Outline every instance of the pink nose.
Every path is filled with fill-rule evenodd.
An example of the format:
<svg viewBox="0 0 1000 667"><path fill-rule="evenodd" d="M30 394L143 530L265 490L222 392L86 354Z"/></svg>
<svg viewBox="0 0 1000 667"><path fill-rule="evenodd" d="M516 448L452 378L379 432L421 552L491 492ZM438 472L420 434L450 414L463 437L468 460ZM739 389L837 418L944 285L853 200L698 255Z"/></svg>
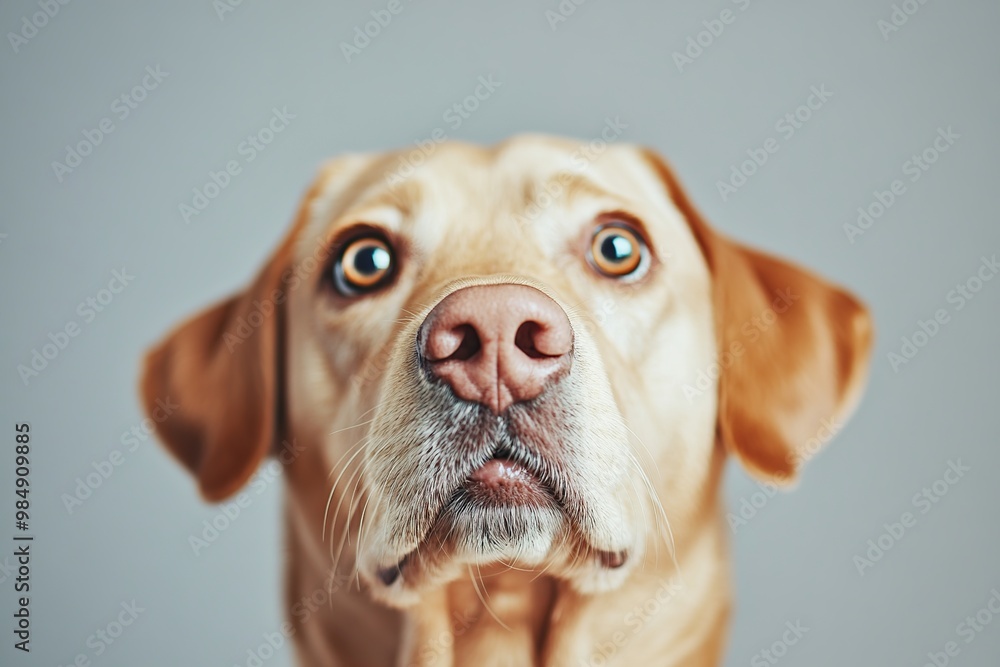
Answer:
<svg viewBox="0 0 1000 667"><path fill-rule="evenodd" d="M562 308L542 292L523 285L503 284L476 286L459 289L442 300L430 313L420 328L419 347L431 373L450 385L456 395L463 399L484 404L498 415L513 403L534 399L569 368L574 333Z"/></svg>

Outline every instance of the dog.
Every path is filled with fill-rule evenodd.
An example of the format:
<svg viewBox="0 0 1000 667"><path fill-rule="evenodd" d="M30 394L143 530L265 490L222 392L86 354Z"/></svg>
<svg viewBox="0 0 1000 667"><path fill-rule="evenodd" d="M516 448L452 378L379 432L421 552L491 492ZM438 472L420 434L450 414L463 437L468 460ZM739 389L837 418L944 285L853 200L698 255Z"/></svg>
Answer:
<svg viewBox="0 0 1000 667"><path fill-rule="evenodd" d="M816 434L850 416L865 384L873 334L869 312L854 296L801 268L739 244L707 225L661 156L643 147L525 135L489 147L443 142L416 167L403 153L345 155L326 164L306 194L290 231L245 290L187 320L146 354L140 392L148 411L167 396L182 406L156 429L169 451L191 472L204 499L218 502L238 492L269 456L279 460L285 476L287 637L293 637L300 665L442 666L718 665L723 657L731 602L726 519L719 484L729 455L757 478L788 486L827 436Z"/></svg>

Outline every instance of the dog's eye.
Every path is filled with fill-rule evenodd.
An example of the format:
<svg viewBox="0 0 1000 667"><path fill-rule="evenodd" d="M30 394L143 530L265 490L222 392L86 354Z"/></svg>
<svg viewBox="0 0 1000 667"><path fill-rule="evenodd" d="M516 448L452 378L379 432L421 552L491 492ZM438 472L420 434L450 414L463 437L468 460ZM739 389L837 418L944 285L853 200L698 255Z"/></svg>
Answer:
<svg viewBox="0 0 1000 667"><path fill-rule="evenodd" d="M333 278L334 286L341 295L351 297L373 291L383 286L391 279L395 266L394 256L391 248L386 241L377 237L363 237L352 241L345 246L333 268Z"/></svg>
<svg viewBox="0 0 1000 667"><path fill-rule="evenodd" d="M611 223L598 228L593 237L588 257L591 264L601 274L611 277L620 278L633 275L643 270L646 264L647 248L639 234L631 228L620 223Z"/></svg>

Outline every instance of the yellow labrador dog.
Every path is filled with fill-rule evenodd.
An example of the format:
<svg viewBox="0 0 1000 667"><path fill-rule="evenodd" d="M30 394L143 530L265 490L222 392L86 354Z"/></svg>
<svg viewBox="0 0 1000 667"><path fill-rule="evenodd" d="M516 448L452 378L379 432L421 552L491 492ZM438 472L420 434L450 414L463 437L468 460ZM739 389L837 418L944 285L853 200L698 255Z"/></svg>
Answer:
<svg viewBox="0 0 1000 667"><path fill-rule="evenodd" d="M301 665L398 666L718 665L723 655L730 599L727 533L719 482L728 453L759 478L790 483L834 420L846 419L864 385L872 336L869 315L854 297L803 269L738 244L709 228L660 157L638 147L521 136L491 147L444 143L416 169L403 153L344 156L322 168L285 239L246 289L180 325L146 356L141 392L149 409L168 396L183 407L157 428L168 448L193 474L204 498L215 502L237 493L268 455L282 461L286 479L288 625ZM301 611L318 590L327 603Z"/></svg>

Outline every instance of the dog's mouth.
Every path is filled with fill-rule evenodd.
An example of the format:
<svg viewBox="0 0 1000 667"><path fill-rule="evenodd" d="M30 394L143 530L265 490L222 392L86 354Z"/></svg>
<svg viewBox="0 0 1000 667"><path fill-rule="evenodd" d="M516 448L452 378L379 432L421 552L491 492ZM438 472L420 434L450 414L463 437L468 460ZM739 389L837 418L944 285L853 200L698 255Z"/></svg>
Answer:
<svg viewBox="0 0 1000 667"><path fill-rule="evenodd" d="M398 563L378 570L377 575L384 585L391 586L409 569L414 567L421 547L433 542L439 551L460 524L478 520L485 532L490 529L489 523L503 515L530 513L534 511L551 513L561 511L551 484L545 481L539 463L524 456L519 456L510 448L503 446L496 449L490 457L472 471L462 483L456 487L450 498L441 509L433 526L418 548L403 556Z"/></svg>
<svg viewBox="0 0 1000 667"><path fill-rule="evenodd" d="M450 499L441 509L429 533L417 548L403 556L397 563L378 569L376 575L383 585L388 587L426 567L429 553L439 554L449 546L449 540L457 532L475 531L483 542L502 550L502 544L519 541L528 526L548 522L563 521L565 514L558 481L553 476L553 466L534 456L501 446L485 461L473 470L455 490ZM628 551L606 551L594 550L592 556L601 567L612 570L622 567L628 559Z"/></svg>
<svg viewBox="0 0 1000 667"><path fill-rule="evenodd" d="M462 485L457 489L446 509L459 511L480 508L513 507L537 508L546 507L559 507L552 471L555 466L548 465L538 457L506 445L501 445L478 467L474 469Z"/></svg>
<svg viewBox="0 0 1000 667"><path fill-rule="evenodd" d="M462 489L471 503L484 507L507 506L541 506L555 502L552 493L539 477L525 465L502 453L490 459L472 473Z"/></svg>

